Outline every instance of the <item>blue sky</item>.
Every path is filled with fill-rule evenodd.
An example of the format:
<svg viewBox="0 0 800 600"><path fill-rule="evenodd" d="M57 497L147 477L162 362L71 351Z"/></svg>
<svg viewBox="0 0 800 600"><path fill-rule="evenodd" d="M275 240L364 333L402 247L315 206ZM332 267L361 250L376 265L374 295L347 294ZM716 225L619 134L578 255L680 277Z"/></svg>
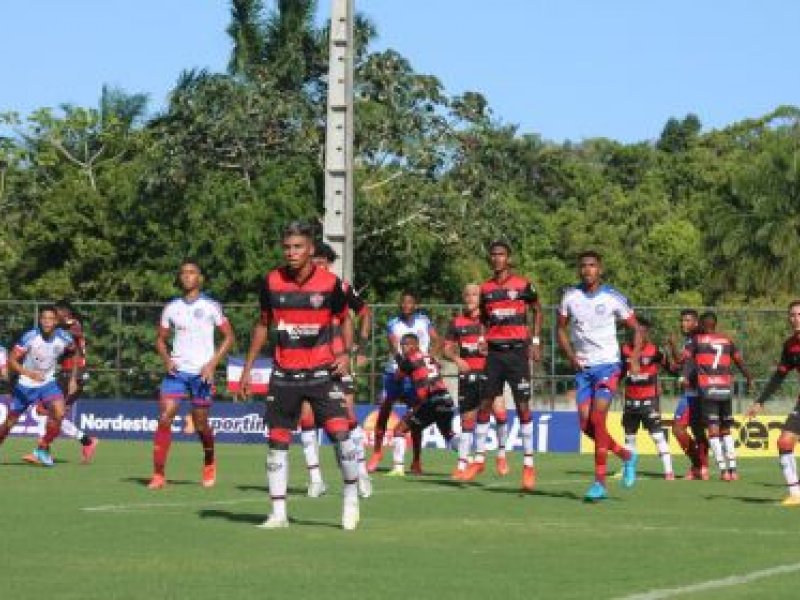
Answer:
<svg viewBox="0 0 800 600"><path fill-rule="evenodd" d="M695 112L707 128L719 127L743 118L759 116L782 104L800 104L800 67L797 62L797 28L800 23L800 2L793 0L433 0L356 0L357 7L375 21L380 35L375 48L392 47L408 57L417 70L439 76L451 94L476 89L488 97L498 119L553 140L604 136L628 142L656 138L668 117ZM103 82L151 95L151 109L159 109L182 68L201 67L224 71L231 45L224 31L230 17L228 0L41 0L4 2L0 40L0 109L23 112L67 102L94 106ZM321 19L328 11L330 0L320 0Z"/></svg>

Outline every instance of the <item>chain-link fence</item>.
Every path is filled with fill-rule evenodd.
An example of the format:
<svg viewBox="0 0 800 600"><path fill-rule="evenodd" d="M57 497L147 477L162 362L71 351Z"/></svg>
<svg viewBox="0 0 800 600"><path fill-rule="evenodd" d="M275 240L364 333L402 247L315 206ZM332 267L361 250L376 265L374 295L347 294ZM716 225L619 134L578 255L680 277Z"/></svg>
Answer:
<svg viewBox="0 0 800 600"><path fill-rule="evenodd" d="M163 372L163 367L154 349L155 333L162 305L153 303L74 302L84 324L88 347L88 380L84 396L96 398L154 398ZM746 362L761 385L769 377L779 356L781 343L788 333L784 309L719 308L715 310L719 318L719 329L732 335L743 352ZM542 362L533 367L534 399L539 407L569 407L573 378L568 366L556 344L556 307L546 306L542 338ZM397 313L396 305L373 304L373 320L370 341L366 348L368 363L359 370L358 401L371 403L379 396L383 366L389 355L385 326L390 317ZM26 330L35 325L39 308L46 302L0 301L0 342L9 346ZM249 342L250 331L257 315L257 306L248 304L229 304L224 307L237 335L233 354L245 355ZM663 346L669 334L678 336L680 307L640 307L636 311L652 320L652 338ZM449 319L460 309L457 305L425 305L441 336L445 335ZM667 408L678 393L677 378L665 373L661 378L664 401ZM788 380L779 394L782 410L798 392L797 381ZM226 399L224 366L220 366L218 377L220 397ZM739 377L734 390L741 404L745 400L743 381ZM445 372L451 379L455 371L446 365Z"/></svg>

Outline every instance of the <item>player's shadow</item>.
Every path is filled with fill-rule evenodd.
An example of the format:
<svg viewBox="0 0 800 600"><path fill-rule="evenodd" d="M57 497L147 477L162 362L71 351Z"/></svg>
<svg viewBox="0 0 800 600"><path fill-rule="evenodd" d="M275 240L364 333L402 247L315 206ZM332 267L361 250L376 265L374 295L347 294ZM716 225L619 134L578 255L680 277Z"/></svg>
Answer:
<svg viewBox="0 0 800 600"><path fill-rule="evenodd" d="M270 493L267 485L259 485L243 484L236 486L236 489L246 492L256 492L266 494ZM287 489L287 493L293 495L305 495L307 491L306 487L296 486L289 486Z"/></svg>
<svg viewBox="0 0 800 600"><path fill-rule="evenodd" d="M748 504L754 504L763 505L776 504L777 502L775 498L766 498L742 496L734 496L718 494L711 494L703 496L704 499L708 501L721 500L732 500Z"/></svg>
<svg viewBox="0 0 800 600"><path fill-rule="evenodd" d="M490 485L478 484L486 492L498 494L515 495L521 497L545 497L571 500L580 502L584 502L584 497L573 492L564 490L559 491L557 490L550 491L548 490L536 489L530 492L522 491L520 489L512 487L494 487Z"/></svg>
<svg viewBox="0 0 800 600"><path fill-rule="evenodd" d="M654 479L664 479L664 475L663 472L637 470L636 475L641 478ZM594 470L587 470L574 469L572 470L566 470L565 473L569 475L582 475L592 477L595 475ZM612 471L607 474L608 479L619 475L619 472Z"/></svg>
<svg viewBox="0 0 800 600"><path fill-rule="evenodd" d="M260 525L266 518L265 513L238 513L225 510L213 509L201 509L197 514L202 519L221 519L236 523L244 523L252 525ZM301 519L290 517L288 522L292 525L322 527L326 527L340 529L340 524L327 521L322 521L310 519Z"/></svg>
<svg viewBox="0 0 800 600"><path fill-rule="evenodd" d="M787 484L783 483L779 483L761 482L752 482L753 484L761 486L767 488L785 488Z"/></svg>
<svg viewBox="0 0 800 600"><path fill-rule="evenodd" d="M119 480L125 483L131 483L145 487L149 484L151 478L141 477L126 477ZM196 480L181 480L167 479L167 485L187 485L198 486L200 483Z"/></svg>

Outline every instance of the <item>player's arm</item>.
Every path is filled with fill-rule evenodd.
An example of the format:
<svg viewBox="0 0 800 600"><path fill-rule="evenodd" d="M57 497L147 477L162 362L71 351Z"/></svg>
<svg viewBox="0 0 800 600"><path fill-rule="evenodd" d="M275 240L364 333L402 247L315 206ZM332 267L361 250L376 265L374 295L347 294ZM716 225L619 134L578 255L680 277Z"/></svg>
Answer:
<svg viewBox="0 0 800 600"><path fill-rule="evenodd" d="M83 355L80 345L72 335L65 333L67 344L64 350L64 354L71 353L74 358L70 372L70 377L68 383L67 393L71 396L78 392L78 381L79 371L78 364L79 360Z"/></svg>
<svg viewBox="0 0 800 600"><path fill-rule="evenodd" d="M745 416L749 419L753 418L763 407L766 401L770 399L780 387L785 379L788 371L779 366L775 371L753 404L745 411Z"/></svg>
<svg viewBox="0 0 800 600"><path fill-rule="evenodd" d="M625 326L633 332L633 347L630 360L630 375L638 375L640 371L640 364L641 354L644 344L644 333L638 322L634 313L630 311L630 314L622 321Z"/></svg>
<svg viewBox="0 0 800 600"><path fill-rule="evenodd" d="M567 314L559 313L557 321L557 339L559 347L564 354L571 366L576 371L581 371L583 368L575 353L570 339L568 330L569 322L569 318Z"/></svg>
<svg viewBox="0 0 800 600"><path fill-rule="evenodd" d="M156 350L164 365L168 373L173 374L177 371L177 367L170 354L168 343L168 338L171 332L169 314L169 304L162 312L157 330L156 341Z"/></svg>
<svg viewBox="0 0 800 600"><path fill-rule="evenodd" d="M331 309L332 317L339 320L343 347L341 352L334 357L333 369L335 374L342 376L350 373L350 355L353 345L353 321L349 310L347 294L341 280L337 278L336 283L331 298Z"/></svg>
<svg viewBox="0 0 800 600"><path fill-rule="evenodd" d="M464 373L469 371L469 366L465 360L460 357L460 347L455 329L451 323L444 341L443 352L443 356L455 364L460 372Z"/></svg>
<svg viewBox="0 0 800 600"><path fill-rule="evenodd" d="M371 311L368 305L358 294L354 289L352 285L347 286L347 297L348 305L358 319L358 332L353 342L352 349L356 356L356 365L360 367L366 364L366 348L370 338L372 322L372 316Z"/></svg>
<svg viewBox="0 0 800 600"><path fill-rule="evenodd" d="M24 342L21 342L15 346L9 354L9 359L8 361L11 371L20 375L25 376L35 381L44 381L44 375L38 371L26 368L22 365L21 361L27 352L28 349Z"/></svg>
<svg viewBox="0 0 800 600"><path fill-rule="evenodd" d="M240 388L238 396L241 399L245 399L250 396L251 371L254 363L267 342L272 318L272 310L270 292L266 281L260 291L259 297L260 309L259 316L252 329L250 343L240 379Z"/></svg>
<svg viewBox="0 0 800 600"><path fill-rule="evenodd" d="M753 387L753 379L751 374L745 363L741 353L732 342L732 360L745 378L746 382L746 390L749 394Z"/></svg>
<svg viewBox="0 0 800 600"><path fill-rule="evenodd" d="M433 356L440 356L442 352L442 340L432 322L430 322L428 328L428 332L430 340L430 350L429 354Z"/></svg>
<svg viewBox="0 0 800 600"><path fill-rule="evenodd" d="M235 334L229 320L220 314L220 319L217 326L223 336L222 342L220 343L211 359L204 365L201 371L201 376L203 380L209 383L213 381L217 367L231 349L235 341Z"/></svg>
<svg viewBox="0 0 800 600"><path fill-rule="evenodd" d="M543 321L543 312L538 293L529 283L524 292L532 319L531 356L535 362L541 361L541 336Z"/></svg>

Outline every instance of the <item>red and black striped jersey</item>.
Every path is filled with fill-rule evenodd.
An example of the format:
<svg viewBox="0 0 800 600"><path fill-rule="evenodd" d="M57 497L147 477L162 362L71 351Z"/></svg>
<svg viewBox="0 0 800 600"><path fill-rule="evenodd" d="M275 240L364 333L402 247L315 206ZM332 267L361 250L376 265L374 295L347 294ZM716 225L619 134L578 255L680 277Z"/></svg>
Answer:
<svg viewBox="0 0 800 600"><path fill-rule="evenodd" d="M447 387L441 375L441 369L439 363L429 355L418 350L405 356L397 355L398 368L394 375L398 379L408 377L412 380L415 390L418 404L422 403L432 396L448 392Z"/></svg>
<svg viewBox="0 0 800 600"><path fill-rule="evenodd" d="M712 332L714 333L695 333L685 347L681 358L685 361L691 360L695 373L697 387L700 391L732 389L733 380L732 365L736 360L741 360L741 355L730 337L722 333Z"/></svg>
<svg viewBox="0 0 800 600"><path fill-rule="evenodd" d="M538 294L528 279L512 273L504 281L500 282L493 278L483 283L480 288L480 303L482 319L486 327L486 338L489 343L496 342L523 342L528 343L530 335L527 323L527 308L538 300Z"/></svg>
<svg viewBox="0 0 800 600"><path fill-rule="evenodd" d="M76 350L68 351L63 355L60 361L60 366L62 370L71 370L77 362L77 368L84 368L86 365L86 342L82 323L76 318L72 318L67 320L61 328L67 330L73 338Z"/></svg>
<svg viewBox="0 0 800 600"><path fill-rule="evenodd" d="M479 316L469 316L463 313L454 317L450 322L445 339L446 343L455 344L459 346L459 356L469 365L470 371L483 371L485 367L486 357L481 351L479 346L484 337L484 327Z"/></svg>
<svg viewBox="0 0 800 600"><path fill-rule="evenodd" d="M630 369L634 346L630 343L623 344L621 348L621 355L623 359L623 373L625 384L625 399L639 401L648 400L657 400L660 394L658 379L659 368L667 365L667 358L655 344L648 342L641 350L639 362L640 367L637 375L630 374Z"/></svg>
<svg viewBox="0 0 800 600"><path fill-rule="evenodd" d="M777 370L781 375L786 375L794 370L800 371L800 336L793 335L784 342L780 359Z"/></svg>
<svg viewBox="0 0 800 600"><path fill-rule="evenodd" d="M302 282L297 282L285 266L269 272L266 277L260 295L261 311L267 316L277 332L274 353L275 365L286 370L316 369L331 366L337 353L334 347L334 321L342 322L347 316L347 299L341 280L333 274L322 268L314 267L308 278Z"/></svg>

